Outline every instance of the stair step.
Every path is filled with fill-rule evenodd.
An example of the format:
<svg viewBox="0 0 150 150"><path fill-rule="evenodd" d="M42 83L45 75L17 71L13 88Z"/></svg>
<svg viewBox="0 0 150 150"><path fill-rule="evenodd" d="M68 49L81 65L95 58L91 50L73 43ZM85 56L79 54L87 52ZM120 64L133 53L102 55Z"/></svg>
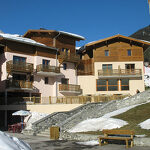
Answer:
<svg viewBox="0 0 150 150"><path fill-rule="evenodd" d="M41 136L50 138L50 135L46 134L38 133L37 136Z"/></svg>

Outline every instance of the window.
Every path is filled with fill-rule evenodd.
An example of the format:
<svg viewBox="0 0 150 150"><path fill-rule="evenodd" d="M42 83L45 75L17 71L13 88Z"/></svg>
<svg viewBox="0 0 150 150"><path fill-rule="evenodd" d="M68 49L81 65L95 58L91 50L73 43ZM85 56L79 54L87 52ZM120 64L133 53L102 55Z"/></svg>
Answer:
<svg viewBox="0 0 150 150"><path fill-rule="evenodd" d="M118 80L116 79L111 79L107 80L97 80L97 91L118 91Z"/></svg>
<svg viewBox="0 0 150 150"><path fill-rule="evenodd" d="M61 84L69 84L69 79L65 78L61 78Z"/></svg>
<svg viewBox="0 0 150 150"><path fill-rule="evenodd" d="M129 90L129 79L121 79L121 90Z"/></svg>
<svg viewBox="0 0 150 150"><path fill-rule="evenodd" d="M48 77L45 77L45 84L48 84Z"/></svg>
<svg viewBox="0 0 150 150"><path fill-rule="evenodd" d="M63 63L63 69L66 70L67 68L67 64L65 63Z"/></svg>
<svg viewBox="0 0 150 150"><path fill-rule="evenodd" d="M97 91L107 91L107 80L97 80Z"/></svg>
<svg viewBox="0 0 150 150"><path fill-rule="evenodd" d="M112 64L102 64L102 69L105 70L112 70Z"/></svg>
<svg viewBox="0 0 150 150"><path fill-rule="evenodd" d="M131 69L129 70L135 69L135 64L125 64L125 69Z"/></svg>
<svg viewBox="0 0 150 150"><path fill-rule="evenodd" d="M131 49L128 49L127 51L127 55L130 56L131 56Z"/></svg>
<svg viewBox="0 0 150 150"><path fill-rule="evenodd" d="M118 80L116 79L109 79L108 82L108 91L118 91Z"/></svg>
<svg viewBox="0 0 150 150"><path fill-rule="evenodd" d="M13 80L21 80L26 81L27 78L25 74L15 74L14 72L13 76Z"/></svg>
<svg viewBox="0 0 150 150"><path fill-rule="evenodd" d="M105 56L109 56L109 50L105 50Z"/></svg>
<svg viewBox="0 0 150 150"><path fill-rule="evenodd" d="M63 52L66 50L63 48L60 50Z"/></svg>
<svg viewBox="0 0 150 150"><path fill-rule="evenodd" d="M43 65L48 66L50 64L50 60L47 60L43 59L42 62Z"/></svg>
<svg viewBox="0 0 150 150"><path fill-rule="evenodd" d="M104 64L102 65L103 75L107 75L105 74L109 75L112 74L112 64Z"/></svg>
<svg viewBox="0 0 150 150"><path fill-rule="evenodd" d="M19 64L22 63L26 63L26 58L25 57L13 56L13 62L14 64L19 63Z"/></svg>

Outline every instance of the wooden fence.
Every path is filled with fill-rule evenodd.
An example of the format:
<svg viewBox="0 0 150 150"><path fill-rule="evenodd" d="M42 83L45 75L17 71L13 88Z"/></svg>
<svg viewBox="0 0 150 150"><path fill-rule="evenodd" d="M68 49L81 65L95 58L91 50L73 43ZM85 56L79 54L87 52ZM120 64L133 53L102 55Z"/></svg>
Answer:
<svg viewBox="0 0 150 150"><path fill-rule="evenodd" d="M7 99L9 99L11 103L9 104L26 104L24 103L29 104L83 104L95 102L107 102L113 100L120 100L125 98L126 97L127 97L131 95L99 95L95 96L96 95L92 96L74 96L58 97L21 97L15 98L11 97Z"/></svg>

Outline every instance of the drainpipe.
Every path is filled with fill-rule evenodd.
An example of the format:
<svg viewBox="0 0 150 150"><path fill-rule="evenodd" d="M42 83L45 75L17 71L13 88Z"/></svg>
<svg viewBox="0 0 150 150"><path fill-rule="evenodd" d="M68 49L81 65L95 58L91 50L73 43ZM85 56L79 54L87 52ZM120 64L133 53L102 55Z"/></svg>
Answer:
<svg viewBox="0 0 150 150"><path fill-rule="evenodd" d="M57 77L56 80L56 97L58 97L58 86ZM56 57L56 68L58 65L58 50L57 48Z"/></svg>
<svg viewBox="0 0 150 150"><path fill-rule="evenodd" d="M58 34L53 38L53 47L56 47L56 38L61 34L58 30ZM58 86L57 77L56 80L56 99L58 96ZM56 57L56 68L58 65L58 50L57 48Z"/></svg>

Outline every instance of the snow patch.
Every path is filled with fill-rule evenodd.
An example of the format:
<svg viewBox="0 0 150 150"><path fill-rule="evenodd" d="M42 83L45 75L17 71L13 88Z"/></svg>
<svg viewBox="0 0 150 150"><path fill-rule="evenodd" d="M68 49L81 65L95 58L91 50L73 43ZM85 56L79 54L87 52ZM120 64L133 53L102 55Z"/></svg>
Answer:
<svg viewBox="0 0 150 150"><path fill-rule="evenodd" d="M0 149L3 150L32 150L30 146L28 146L30 145L24 142L25 141L19 140L19 139L15 137L11 137L11 136L1 131L0 132Z"/></svg>
<svg viewBox="0 0 150 150"><path fill-rule="evenodd" d="M45 113L31 112L31 115L26 117L25 120L28 120L26 121L28 122L24 121L26 122L26 127L24 128L28 130L32 129L32 123L33 123L47 116L48 115L50 115Z"/></svg>
<svg viewBox="0 0 150 150"><path fill-rule="evenodd" d="M72 133L79 132L95 131L101 130L99 131L102 131L104 129L110 129L119 128L123 126L128 124L127 122L119 119L109 118L102 117L98 118L90 119L80 122L82 123L77 124L76 126L69 130L67 131Z"/></svg>
<svg viewBox="0 0 150 150"><path fill-rule="evenodd" d="M144 80L145 85L146 87L150 87L150 68L148 67L143 68L145 69Z"/></svg>
<svg viewBox="0 0 150 150"><path fill-rule="evenodd" d="M143 129L145 129L149 130L150 128L150 119L148 119L143 122L138 125Z"/></svg>
<svg viewBox="0 0 150 150"><path fill-rule="evenodd" d="M95 131L99 131L97 130L102 131L104 129L112 129L119 128L123 127L123 126L128 124L127 122L119 119L111 118L112 117L123 113L137 106L148 103L150 102L149 100L148 102L135 105L134 105L127 107L122 108L112 112L108 113L103 116L99 118L88 119L81 122L69 130L67 131L70 132L74 133L76 132L80 132ZM150 128L150 125L149 126Z"/></svg>
<svg viewBox="0 0 150 150"><path fill-rule="evenodd" d="M76 142L77 144L84 145L89 145L94 146L95 145L99 145L99 142L95 140L91 140L93 141L80 142Z"/></svg>

